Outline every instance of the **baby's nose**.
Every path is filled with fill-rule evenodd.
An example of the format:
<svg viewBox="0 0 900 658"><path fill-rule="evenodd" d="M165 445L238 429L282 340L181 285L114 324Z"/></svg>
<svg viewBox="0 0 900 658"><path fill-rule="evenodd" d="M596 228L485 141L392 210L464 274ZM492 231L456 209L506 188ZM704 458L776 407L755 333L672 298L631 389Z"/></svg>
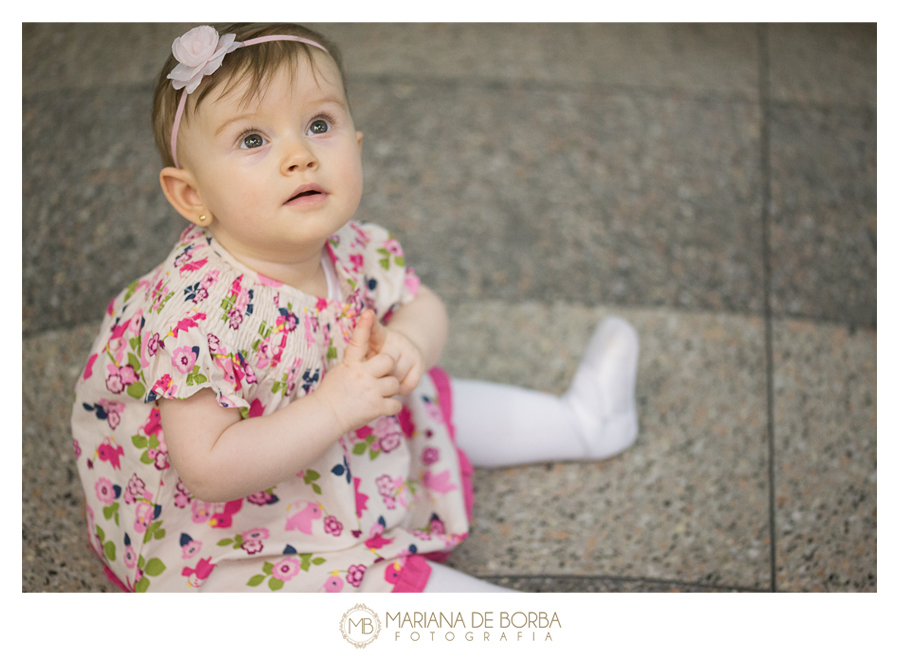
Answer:
<svg viewBox="0 0 900 658"><path fill-rule="evenodd" d="M317 159L314 153L307 145L298 142L289 146L285 155L283 163L283 169L287 174L299 170L314 168L317 166Z"/></svg>

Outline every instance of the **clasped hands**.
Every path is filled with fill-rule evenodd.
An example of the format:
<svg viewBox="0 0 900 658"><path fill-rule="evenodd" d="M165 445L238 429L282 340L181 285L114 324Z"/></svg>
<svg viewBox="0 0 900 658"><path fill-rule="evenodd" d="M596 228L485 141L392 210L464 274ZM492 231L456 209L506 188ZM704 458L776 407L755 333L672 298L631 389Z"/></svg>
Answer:
<svg viewBox="0 0 900 658"><path fill-rule="evenodd" d="M331 406L342 434L366 425L381 416L397 415L403 406L394 396L408 394L415 389L424 373L425 365L421 350L404 334L381 324L370 309L361 314L344 354L342 362L328 371L316 393Z"/></svg>

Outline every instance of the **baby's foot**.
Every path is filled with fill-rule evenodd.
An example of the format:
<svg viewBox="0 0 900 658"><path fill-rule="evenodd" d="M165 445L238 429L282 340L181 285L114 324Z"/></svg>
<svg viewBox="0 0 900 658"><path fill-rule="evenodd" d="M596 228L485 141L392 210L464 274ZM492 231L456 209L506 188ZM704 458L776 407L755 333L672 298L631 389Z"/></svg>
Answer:
<svg viewBox="0 0 900 658"><path fill-rule="evenodd" d="M592 337L570 388L563 398L572 408L586 448L586 459L603 459L614 455L628 448L634 441L637 435L638 427L635 399L635 392L639 345L637 334L628 322L618 317L609 317L600 324Z"/></svg>

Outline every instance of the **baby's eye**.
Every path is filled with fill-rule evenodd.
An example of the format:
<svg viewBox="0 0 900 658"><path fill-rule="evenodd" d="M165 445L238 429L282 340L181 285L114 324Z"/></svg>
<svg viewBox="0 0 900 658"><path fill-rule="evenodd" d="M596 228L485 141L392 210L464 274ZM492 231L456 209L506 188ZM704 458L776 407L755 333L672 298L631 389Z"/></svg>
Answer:
<svg viewBox="0 0 900 658"><path fill-rule="evenodd" d="M258 148L264 145L264 139L258 134L252 133L245 136L241 139L240 148L245 149L253 149Z"/></svg>
<svg viewBox="0 0 900 658"><path fill-rule="evenodd" d="M308 130L308 134L314 135L323 134L329 131L331 127L327 121L323 119L315 119L310 125Z"/></svg>

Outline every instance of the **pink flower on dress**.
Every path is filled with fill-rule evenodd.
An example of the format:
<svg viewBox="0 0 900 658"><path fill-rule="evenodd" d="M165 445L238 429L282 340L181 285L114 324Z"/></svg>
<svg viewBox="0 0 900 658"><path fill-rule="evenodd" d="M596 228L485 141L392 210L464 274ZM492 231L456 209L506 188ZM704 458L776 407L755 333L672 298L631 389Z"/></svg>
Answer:
<svg viewBox="0 0 900 658"><path fill-rule="evenodd" d="M402 250L398 241L394 238L390 238L383 245L386 250L392 254L396 256L402 256L403 254Z"/></svg>
<svg viewBox="0 0 900 658"><path fill-rule="evenodd" d="M211 287L219 278L219 274L218 270L212 270L205 275L201 282L201 287L207 289Z"/></svg>
<svg viewBox="0 0 900 658"><path fill-rule="evenodd" d="M247 497L248 502L258 505L262 506L267 504L274 497L266 491L262 491L248 496Z"/></svg>
<svg viewBox="0 0 900 658"><path fill-rule="evenodd" d="M290 580L298 574L300 570L300 565L296 558L285 558L273 566L272 571L272 577L283 582L286 582Z"/></svg>
<svg viewBox="0 0 900 658"><path fill-rule="evenodd" d="M208 336L208 345L210 353L224 353L220 351L220 341L216 335L210 333Z"/></svg>
<svg viewBox="0 0 900 658"><path fill-rule="evenodd" d="M77 439L73 439L73 448L75 453L76 459L80 457L82 451L78 442Z"/></svg>
<svg viewBox="0 0 900 658"><path fill-rule="evenodd" d="M95 484L95 489L98 499L103 503L108 505L113 502L115 498L115 494L112 483L108 479L100 477Z"/></svg>
<svg viewBox="0 0 900 658"><path fill-rule="evenodd" d="M122 383L122 378L120 377L118 372L113 372L110 376L106 378L106 388L112 393L118 394L125 390L125 384Z"/></svg>
<svg viewBox="0 0 900 658"><path fill-rule="evenodd" d="M256 540L250 540L242 542L242 548L246 551L248 555L252 555L261 552L263 549L263 545L262 541Z"/></svg>
<svg viewBox="0 0 900 658"><path fill-rule="evenodd" d="M229 321L229 325L232 329L237 330L240 326L242 322L243 318L242 313L239 309L233 308L228 312Z"/></svg>
<svg viewBox="0 0 900 658"><path fill-rule="evenodd" d="M145 502L141 502L136 505L135 512L136 516L134 524L134 530L141 534L145 533L153 519L154 513L154 506Z"/></svg>
<svg viewBox="0 0 900 658"><path fill-rule="evenodd" d="M119 424L121 420L121 417L119 412L115 410L109 410L107 413L107 417L108 423L111 429L115 429Z"/></svg>
<svg viewBox="0 0 900 658"><path fill-rule="evenodd" d="M190 493L186 488L180 478L179 478L176 484L176 492L174 498L174 503L177 508L185 508L190 501L191 497Z"/></svg>
<svg viewBox="0 0 900 658"><path fill-rule="evenodd" d="M324 527L326 532L335 536L340 536L342 531L343 527L342 523L334 516L329 516L324 519Z"/></svg>
<svg viewBox="0 0 900 658"><path fill-rule="evenodd" d="M150 498L150 494L145 490L145 484L142 479L139 478L134 472L128 482L126 490L124 494L124 501L128 504L132 504L138 499L145 499Z"/></svg>
<svg viewBox="0 0 900 658"><path fill-rule="evenodd" d="M427 465L429 465L439 461L439 449L432 447L428 447L423 451L422 456L422 462Z"/></svg>
<svg viewBox="0 0 900 658"><path fill-rule="evenodd" d="M244 370L245 379L248 384L253 384L257 382L257 378L254 371L251 366L248 362L242 362L243 372Z"/></svg>
<svg viewBox="0 0 900 658"><path fill-rule="evenodd" d="M124 366L120 369L111 364L108 367L109 375L106 381L106 386L112 393L117 394L124 392L127 387L138 380L133 367L129 365Z"/></svg>
<svg viewBox="0 0 900 658"><path fill-rule="evenodd" d="M243 541L260 541L269 538L270 534L268 530L264 528L255 528L244 532L241 536Z"/></svg>
<svg viewBox="0 0 900 658"><path fill-rule="evenodd" d="M375 435L379 438L380 448L385 452L391 452L399 446L403 435L399 425L396 419L392 417L382 416L375 421L374 428Z"/></svg>
<svg viewBox="0 0 900 658"><path fill-rule="evenodd" d="M202 547L202 542L196 540L192 540L182 546L182 558L186 560L190 559L200 551Z"/></svg>
<svg viewBox="0 0 900 658"><path fill-rule="evenodd" d="M187 346L178 348L173 351L173 355L171 361L174 366L183 374L191 373L197 360L197 354L199 351L196 347Z"/></svg>
<svg viewBox="0 0 900 658"><path fill-rule="evenodd" d="M376 484L381 495L384 496L393 497L393 493L395 488L394 481L389 474L383 474L376 479Z"/></svg>
<svg viewBox="0 0 900 658"><path fill-rule="evenodd" d="M353 586L358 588L366 571L366 567L363 565L351 565L348 570L348 573L346 577L347 582Z"/></svg>
<svg viewBox="0 0 900 658"><path fill-rule="evenodd" d="M330 593L334 593L342 591L344 584L343 580L333 575L328 578L323 586L326 592Z"/></svg>
<svg viewBox="0 0 900 658"><path fill-rule="evenodd" d="M192 521L195 523L208 523L214 513L213 504L209 504L195 499L192 504Z"/></svg>
<svg viewBox="0 0 900 658"><path fill-rule="evenodd" d="M150 356L154 356L159 348L159 333L154 333L147 343L147 351Z"/></svg>
<svg viewBox="0 0 900 658"><path fill-rule="evenodd" d="M433 518L430 525L431 532L435 534L445 534L445 527L443 521L438 518Z"/></svg>

